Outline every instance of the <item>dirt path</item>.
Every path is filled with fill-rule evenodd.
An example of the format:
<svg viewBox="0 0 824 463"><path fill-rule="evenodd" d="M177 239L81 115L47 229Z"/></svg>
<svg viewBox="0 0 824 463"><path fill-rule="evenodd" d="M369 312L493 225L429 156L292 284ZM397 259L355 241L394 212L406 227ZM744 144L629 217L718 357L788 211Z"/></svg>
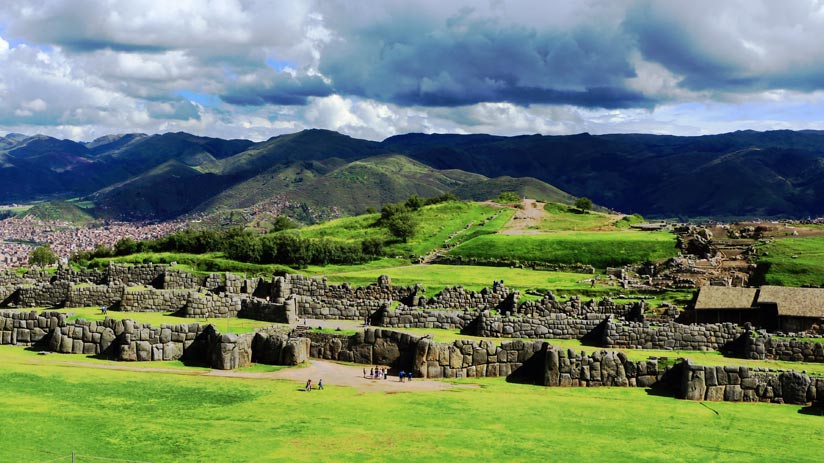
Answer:
<svg viewBox="0 0 824 463"><path fill-rule="evenodd" d="M537 201L533 199L524 199L521 204L521 208L517 209L515 214L511 220L506 224L500 232L502 234L514 235L535 234L542 233L538 229L530 229L530 227L537 227L541 222L548 215L544 209L545 203Z"/></svg>
<svg viewBox="0 0 824 463"><path fill-rule="evenodd" d="M322 378L325 385L351 387L364 392L414 392L446 390L456 388L477 388L476 384L456 385L441 381L417 378L401 383L397 375L378 380L364 378L363 372L365 367L368 374L370 366L348 365L322 360L311 360L307 366L288 368L273 372L248 372L229 370L184 369L143 366L129 364L70 362L48 362L50 365L72 367L84 367L109 370L174 374L192 376L226 377L252 379L287 380L297 382L299 389L310 377L315 385ZM47 362L31 361L32 364L43 364Z"/></svg>
<svg viewBox="0 0 824 463"><path fill-rule="evenodd" d="M477 385L456 385L445 382L416 378L411 381L400 382L398 376L390 376L385 380L381 379L377 380L364 378L363 372L365 367L368 376L370 366L351 366L329 361L311 360L309 367L284 369L273 373L266 373L267 377L275 379L284 379L297 381L304 385L307 379L312 379L314 385L322 378L325 385L344 386L352 387L365 392L392 392L433 391L457 388L475 388Z"/></svg>

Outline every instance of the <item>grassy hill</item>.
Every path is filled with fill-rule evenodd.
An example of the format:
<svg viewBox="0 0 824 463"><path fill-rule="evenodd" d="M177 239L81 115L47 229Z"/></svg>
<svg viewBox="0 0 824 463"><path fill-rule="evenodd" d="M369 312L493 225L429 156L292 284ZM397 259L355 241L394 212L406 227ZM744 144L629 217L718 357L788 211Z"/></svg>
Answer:
<svg viewBox="0 0 824 463"><path fill-rule="evenodd" d="M496 198L503 192L514 192L519 196L534 199L545 202L572 203L575 198L571 195L547 183L531 177L514 178L507 176L491 178L465 184L455 189L453 193L460 198L477 201L482 201Z"/></svg>
<svg viewBox="0 0 824 463"><path fill-rule="evenodd" d="M85 224L96 220L91 214L82 208L68 201L56 200L58 201L50 201L36 204L30 208L19 214L19 217L31 217L46 221L64 221L76 224Z"/></svg>
<svg viewBox="0 0 824 463"><path fill-rule="evenodd" d="M334 220L323 224L303 228L297 231L301 236L309 238L323 238L347 241L360 241L366 238L381 238L389 242L386 248L386 255L407 257L424 255L448 242L451 235L471 234L480 230L489 233L493 233L501 228L514 212L510 209L505 210L493 220L483 224L486 219L494 216L500 209L476 203L454 201L424 207L413 214L419 224L417 234L406 243L394 242L385 228L376 226L380 214L368 214Z"/></svg>
<svg viewBox="0 0 824 463"><path fill-rule="evenodd" d="M818 286L824 285L824 236L811 236L813 237L784 238L778 239L768 244L760 246L755 284L763 284L787 286L803 286L807 285Z"/></svg>

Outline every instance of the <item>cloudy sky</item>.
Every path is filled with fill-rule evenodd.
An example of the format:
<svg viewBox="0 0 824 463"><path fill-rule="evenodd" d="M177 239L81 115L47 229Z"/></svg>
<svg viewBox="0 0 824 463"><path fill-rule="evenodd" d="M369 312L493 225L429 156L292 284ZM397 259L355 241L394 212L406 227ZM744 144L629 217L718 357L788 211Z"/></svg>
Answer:
<svg viewBox="0 0 824 463"><path fill-rule="evenodd" d="M755 0L626 1L618 0L528 1L378 0L374 1L168 0L4 0L0 13L0 132L40 133L86 141L108 133L185 131L205 135L259 140L312 127L325 128L376 141L398 133L421 132L545 134L643 132L688 135L746 130L824 128L824 2Z"/></svg>

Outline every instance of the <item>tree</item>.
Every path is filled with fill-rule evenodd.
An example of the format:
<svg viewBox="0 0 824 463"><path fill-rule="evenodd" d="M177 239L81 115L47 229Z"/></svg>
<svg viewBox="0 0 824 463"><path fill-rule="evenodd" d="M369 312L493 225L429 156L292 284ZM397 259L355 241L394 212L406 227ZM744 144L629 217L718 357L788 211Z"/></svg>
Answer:
<svg viewBox="0 0 824 463"><path fill-rule="evenodd" d="M592 201L586 197L580 197L575 201L574 206L580 211L584 212L588 211L592 209L593 205Z"/></svg>
<svg viewBox="0 0 824 463"><path fill-rule="evenodd" d="M404 242L407 242L409 238L414 236L418 225L414 217L408 213L402 213L391 216L386 223L387 228L393 236L400 239Z"/></svg>
<svg viewBox="0 0 824 463"><path fill-rule="evenodd" d="M56 263L58 259L55 253L51 249L49 245L43 245L35 248L29 255L29 264L34 265L43 266Z"/></svg>
<svg viewBox="0 0 824 463"><path fill-rule="evenodd" d="M278 215L274 221L272 227L271 232L278 232L284 230L290 229L297 228L296 224L290 219L286 216L282 215Z"/></svg>

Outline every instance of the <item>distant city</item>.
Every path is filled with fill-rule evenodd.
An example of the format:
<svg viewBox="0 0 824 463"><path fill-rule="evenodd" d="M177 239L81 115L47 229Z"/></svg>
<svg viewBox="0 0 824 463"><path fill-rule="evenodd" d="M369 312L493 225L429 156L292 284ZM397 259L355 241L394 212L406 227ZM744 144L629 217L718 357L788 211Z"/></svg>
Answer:
<svg viewBox="0 0 824 463"><path fill-rule="evenodd" d="M92 250L101 245L111 247L120 239L129 238L136 240L155 239L187 228L188 221L172 221L157 223L123 223L119 222L85 226L80 226L62 221L43 221L29 217L25 218L8 218L0 221L0 270L27 265L29 253L37 246L47 244L63 262L76 252Z"/></svg>

